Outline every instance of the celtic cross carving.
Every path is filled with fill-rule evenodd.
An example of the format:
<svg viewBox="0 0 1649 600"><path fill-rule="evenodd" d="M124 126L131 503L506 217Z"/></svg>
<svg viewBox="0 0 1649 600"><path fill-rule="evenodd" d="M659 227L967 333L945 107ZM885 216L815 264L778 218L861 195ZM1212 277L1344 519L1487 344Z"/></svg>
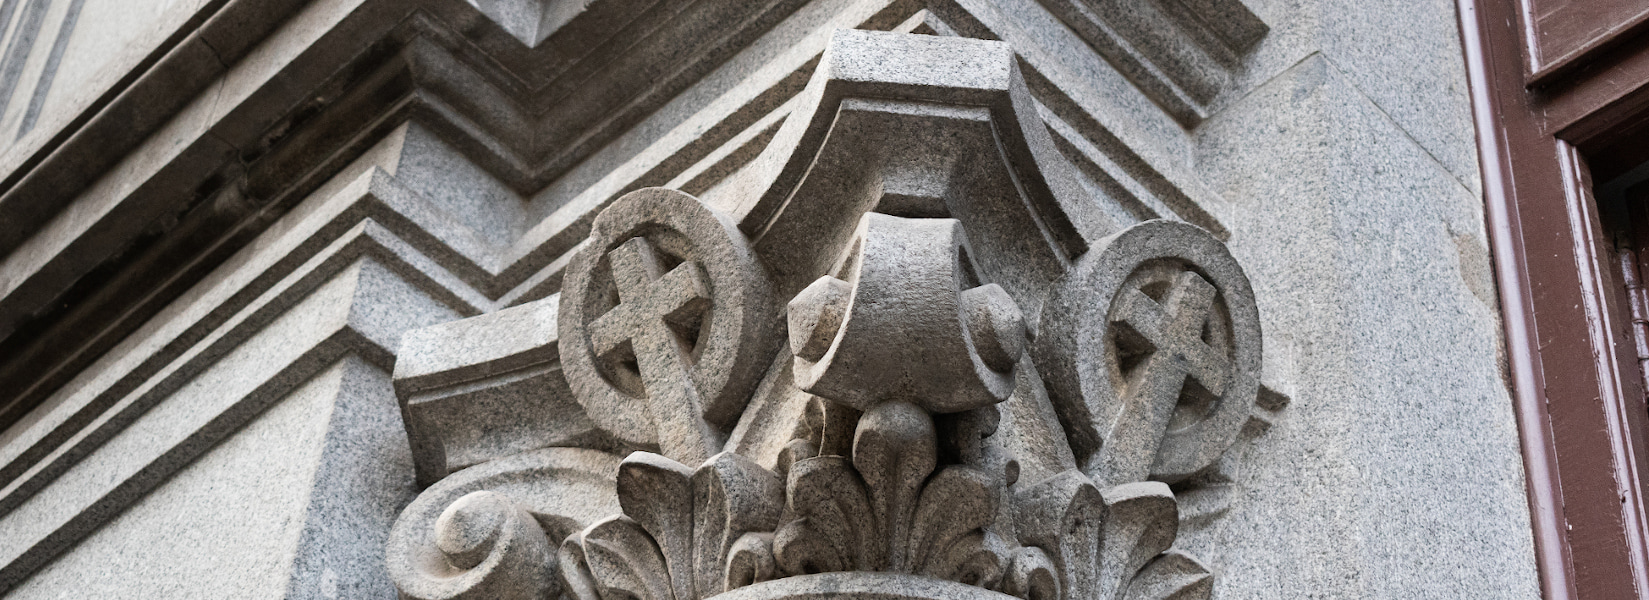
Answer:
<svg viewBox="0 0 1649 600"><path fill-rule="evenodd" d="M1163 221L1145 222L1110 238L1054 289L1043 316L1044 333L1033 347L1071 438L1073 449L1089 473L1103 483L1122 483L1149 478L1176 483L1209 467L1232 444L1251 415L1259 389L1260 337L1258 314L1247 279L1224 245L1193 225ZM1083 355L1103 358L1095 361L1076 360ZM1093 303L1096 296L1110 302Z"/></svg>
<svg viewBox="0 0 1649 600"><path fill-rule="evenodd" d="M1102 458L1094 467L1098 478L1109 481L1129 481L1147 478L1146 469L1158 450L1157 445L1177 407L1215 401L1231 385L1232 365L1226 349L1213 347L1205 337L1226 337L1209 331L1216 289L1197 273L1170 268L1178 273L1156 277L1135 275L1122 287L1109 318L1113 324L1118 366L1128 362L1137 365L1122 374L1127 383L1119 425L1142 433L1114 440L1103 452ZM1164 279L1161 303L1146 294L1141 285L1152 279Z"/></svg>
<svg viewBox="0 0 1649 600"><path fill-rule="evenodd" d="M773 319L769 282L733 222L688 196L668 190L646 189L626 196L601 213L592 226L591 238L567 268L561 305L562 357L571 387L593 421L634 447L655 448L674 459L698 465L719 449L725 430L742 410L755 374L775 344L762 342Z"/></svg>
<svg viewBox="0 0 1649 600"><path fill-rule="evenodd" d="M655 426L660 428L660 445L673 455L694 458L707 458L702 449L712 448L717 442L715 433L699 418L703 411L693 380L694 368L692 350L705 311L711 303L709 286L700 264L689 260L664 273L660 257L645 238L636 237L623 243L605 255L618 291L619 304L590 323L590 339L597 357L607 365L608 373L621 373L626 379L638 376ZM628 372L624 363L637 363L639 373Z"/></svg>

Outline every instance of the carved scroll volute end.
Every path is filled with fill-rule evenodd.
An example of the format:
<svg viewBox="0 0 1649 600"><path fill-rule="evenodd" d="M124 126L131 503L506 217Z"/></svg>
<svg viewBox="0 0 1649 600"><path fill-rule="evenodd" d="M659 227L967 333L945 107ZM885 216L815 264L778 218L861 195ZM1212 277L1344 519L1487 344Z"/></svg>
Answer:
<svg viewBox="0 0 1649 600"><path fill-rule="evenodd" d="M829 367L828 356L835 346L848 315L852 296L852 285L829 274L816 280L795 296L787 305L787 322L790 348L793 355L793 377L798 388L804 390L818 389Z"/></svg>
<svg viewBox="0 0 1649 600"><path fill-rule="evenodd" d="M789 342L793 354L806 365L810 365L822 359L830 348L841 328L849 306L852 289L848 283L832 276L822 276L792 299L788 305Z"/></svg>
<svg viewBox="0 0 1649 600"><path fill-rule="evenodd" d="M1026 346L1026 328L1024 316L1015 302L1000 285L992 283L961 291L961 298L969 340L983 364L991 370L1001 373L1012 373Z"/></svg>
<svg viewBox="0 0 1649 600"><path fill-rule="evenodd" d="M443 511L428 534L430 543L389 554L389 567L403 598L420 600L485 599L536 600L558 594L551 543L531 514L506 495L482 490L462 496Z"/></svg>

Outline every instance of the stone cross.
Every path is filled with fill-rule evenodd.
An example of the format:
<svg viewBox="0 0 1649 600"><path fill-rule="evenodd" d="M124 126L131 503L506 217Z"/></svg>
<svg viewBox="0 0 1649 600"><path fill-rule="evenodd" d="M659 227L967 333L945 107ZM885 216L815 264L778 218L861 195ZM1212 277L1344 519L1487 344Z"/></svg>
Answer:
<svg viewBox="0 0 1649 600"><path fill-rule="evenodd" d="M1191 380L1213 399L1224 394L1232 378L1232 364L1224 352L1209 345L1201 337L1218 290L1196 272L1184 271L1175 276L1161 305L1135 286L1126 286L1120 291L1112 320L1122 341L1145 347L1149 353L1130 376L1120 415L1095 464L1097 479L1109 482L1139 481L1148 477L1164 433Z"/></svg>
<svg viewBox="0 0 1649 600"><path fill-rule="evenodd" d="M633 352L663 453L687 464L699 464L709 458L711 450L719 446L717 435L702 419L702 404L694 379L690 340L683 340L674 329L688 326L709 308L711 293L703 267L694 261L686 261L665 273L658 254L646 239L636 236L606 254L621 303L590 323L590 339L597 356L610 361L627 346Z"/></svg>

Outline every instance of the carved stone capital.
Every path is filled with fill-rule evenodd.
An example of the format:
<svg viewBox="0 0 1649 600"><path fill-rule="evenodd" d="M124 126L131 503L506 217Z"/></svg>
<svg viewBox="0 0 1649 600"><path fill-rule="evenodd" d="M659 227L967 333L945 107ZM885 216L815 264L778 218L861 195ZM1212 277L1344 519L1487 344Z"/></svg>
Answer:
<svg viewBox="0 0 1649 600"><path fill-rule="evenodd" d="M390 557L406 597L550 597L663 600L821 598L1207 599L1215 582L1209 569L1174 545L1181 528L1181 492L1219 468L1256 404L1261 350L1257 309L1247 279L1221 241L1190 224L1154 220L1122 228L1088 206L1052 143L1007 44L872 32L839 32L778 134L715 208L683 192L652 188L626 194L602 212L567 270L559 302L557 346L565 379L585 418L628 457L586 450L540 449L453 472L423 494L397 524ZM584 467L539 468L582 452Z"/></svg>

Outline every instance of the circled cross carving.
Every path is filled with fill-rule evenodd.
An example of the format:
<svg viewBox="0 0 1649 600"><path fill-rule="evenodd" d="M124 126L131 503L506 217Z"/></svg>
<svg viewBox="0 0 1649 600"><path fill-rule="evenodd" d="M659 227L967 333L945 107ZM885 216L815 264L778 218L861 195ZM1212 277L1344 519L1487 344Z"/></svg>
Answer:
<svg viewBox="0 0 1649 600"><path fill-rule="evenodd" d="M1034 351L1073 446L1089 475L1107 486L1148 479L1180 481L1213 464L1234 441L1251 414L1259 386L1261 344L1258 314L1248 280L1223 244L1199 228L1179 222L1147 221L1109 238L1085 256L1049 298Z"/></svg>
<svg viewBox="0 0 1649 600"><path fill-rule="evenodd" d="M596 424L632 448L656 448L673 459L696 464L718 451L725 431L739 414L773 344L768 340L773 311L767 277L732 221L685 193L651 187L628 194L603 211L593 223L590 238L568 266L560 304L560 344L564 371L575 396Z"/></svg>
<svg viewBox="0 0 1649 600"><path fill-rule="evenodd" d="M1139 381L1130 386L1130 394L1147 394L1158 397L1179 394L1185 377L1190 377L1215 396L1223 394L1231 375L1231 366L1225 350L1213 348L1203 336L1217 290L1200 275L1191 271L1182 271L1175 276L1165 302L1160 304L1135 285L1125 285L1116 302L1117 310L1111 321L1121 326L1118 332L1121 344L1142 344L1150 355L1140 369Z"/></svg>

